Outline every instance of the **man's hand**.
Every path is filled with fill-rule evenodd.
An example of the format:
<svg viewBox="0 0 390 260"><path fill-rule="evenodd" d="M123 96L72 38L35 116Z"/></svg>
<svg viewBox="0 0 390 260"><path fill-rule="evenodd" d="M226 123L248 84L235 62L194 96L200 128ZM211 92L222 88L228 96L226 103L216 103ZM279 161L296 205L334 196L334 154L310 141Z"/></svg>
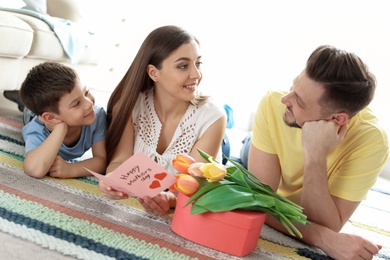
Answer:
<svg viewBox="0 0 390 260"><path fill-rule="evenodd" d="M359 259L372 259L374 255L378 253L382 246L373 243L359 236L351 234L339 233L335 233L333 236L329 237L329 244L326 244L323 250L330 256L335 259L352 259L350 260Z"/></svg>
<svg viewBox="0 0 390 260"><path fill-rule="evenodd" d="M346 133L348 128L348 124L339 125L332 121L321 120L319 121L313 121L307 122L303 125L302 130L302 143L304 150L305 156L309 156L313 158L322 158L327 156L336 146L342 142Z"/></svg>

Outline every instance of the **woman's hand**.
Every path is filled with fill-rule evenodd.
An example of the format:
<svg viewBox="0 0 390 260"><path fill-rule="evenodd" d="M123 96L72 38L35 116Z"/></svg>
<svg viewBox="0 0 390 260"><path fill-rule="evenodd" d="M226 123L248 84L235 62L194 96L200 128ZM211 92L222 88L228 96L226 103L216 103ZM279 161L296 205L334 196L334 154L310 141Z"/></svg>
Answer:
<svg viewBox="0 0 390 260"><path fill-rule="evenodd" d="M115 200L119 200L126 199L129 197L128 194L118 191L114 189L110 186L103 182L104 181L99 180L99 187L106 197Z"/></svg>
<svg viewBox="0 0 390 260"><path fill-rule="evenodd" d="M152 198L148 197L148 196L141 198L139 196L138 200L140 203L144 208L147 213L154 215L164 215L170 208L174 208L176 205L176 196L171 192L161 192L161 193Z"/></svg>

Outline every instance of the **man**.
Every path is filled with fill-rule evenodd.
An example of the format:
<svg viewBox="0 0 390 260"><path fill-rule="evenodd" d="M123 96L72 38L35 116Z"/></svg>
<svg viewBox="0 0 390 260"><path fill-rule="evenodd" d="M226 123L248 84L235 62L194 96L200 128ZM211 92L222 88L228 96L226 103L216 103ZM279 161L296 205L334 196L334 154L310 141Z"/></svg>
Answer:
<svg viewBox="0 0 390 260"><path fill-rule="evenodd" d="M357 55L329 46L320 46L310 55L305 68L295 79L289 92L270 92L261 100L256 114L248 157L248 170L257 176L280 194L302 206L311 224L305 225L295 224L303 236L302 241L318 247L334 259L371 259L382 247L355 235L339 233L342 228L375 182L388 157L388 142L386 133L378 124L378 120L367 106L372 101L376 86L376 79ZM283 226L272 216L268 216L266 223L276 229L287 233Z"/></svg>

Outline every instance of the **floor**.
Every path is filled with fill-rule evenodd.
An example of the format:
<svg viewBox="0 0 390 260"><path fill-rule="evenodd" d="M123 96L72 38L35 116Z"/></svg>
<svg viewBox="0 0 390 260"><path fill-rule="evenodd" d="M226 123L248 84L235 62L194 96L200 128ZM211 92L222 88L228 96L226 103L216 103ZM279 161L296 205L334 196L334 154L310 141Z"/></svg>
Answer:
<svg viewBox="0 0 390 260"><path fill-rule="evenodd" d="M381 173L377 181L372 188L373 189L380 191L380 192L385 193L390 195L390 179L386 177L388 176L386 174L386 176Z"/></svg>
<svg viewBox="0 0 390 260"><path fill-rule="evenodd" d="M22 113L21 112L17 110L4 108L0 108L0 116L11 116L22 115Z"/></svg>

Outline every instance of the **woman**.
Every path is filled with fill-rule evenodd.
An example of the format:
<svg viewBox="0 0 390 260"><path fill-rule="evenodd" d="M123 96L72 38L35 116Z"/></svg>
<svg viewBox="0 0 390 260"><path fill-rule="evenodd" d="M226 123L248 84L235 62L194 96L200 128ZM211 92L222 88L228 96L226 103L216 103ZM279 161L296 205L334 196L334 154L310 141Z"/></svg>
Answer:
<svg viewBox="0 0 390 260"><path fill-rule="evenodd" d="M107 158L108 162L107 173L111 172L136 152L141 151L148 155L171 173L176 174L171 164L172 159L178 154L185 153L195 158L196 161L204 161L197 151L198 148L215 157L221 159L220 149L226 125L226 114L222 107L216 106L210 98L202 95L198 90L198 86L202 78L201 66L201 58L198 40L193 36L181 28L174 26L163 26L152 31L144 41L129 69L112 94L107 106L108 126L106 138ZM152 198L146 197L137 199L148 213L156 215L164 214L176 205L176 196L170 192L163 192ZM99 186L106 196L112 199L125 199L128 195L113 189L100 181Z"/></svg>

